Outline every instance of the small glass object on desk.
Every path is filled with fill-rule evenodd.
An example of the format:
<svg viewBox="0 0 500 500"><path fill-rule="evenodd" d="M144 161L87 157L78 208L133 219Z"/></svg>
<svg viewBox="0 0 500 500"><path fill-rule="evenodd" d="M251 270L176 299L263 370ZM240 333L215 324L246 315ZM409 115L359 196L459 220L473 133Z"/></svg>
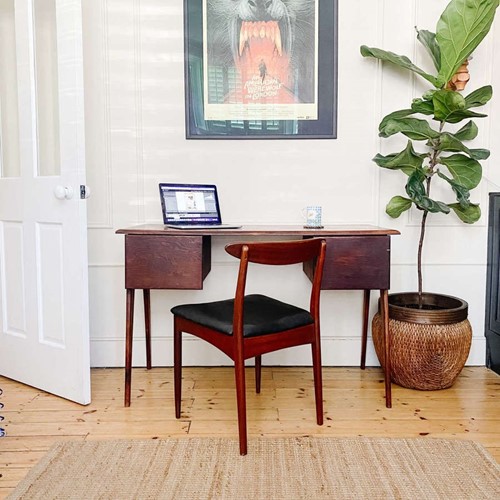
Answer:
<svg viewBox="0 0 500 500"><path fill-rule="evenodd" d="M302 211L303 216L305 220L304 228L309 228L315 228L313 229L323 228L322 221L322 206L306 206Z"/></svg>

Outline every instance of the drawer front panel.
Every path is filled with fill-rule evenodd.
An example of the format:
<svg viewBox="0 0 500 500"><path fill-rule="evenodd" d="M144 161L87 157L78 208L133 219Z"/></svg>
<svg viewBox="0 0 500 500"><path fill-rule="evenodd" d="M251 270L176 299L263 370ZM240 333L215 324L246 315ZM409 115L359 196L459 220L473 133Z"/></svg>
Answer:
<svg viewBox="0 0 500 500"><path fill-rule="evenodd" d="M168 289L202 289L203 279L210 270L205 267L210 265L210 256L205 254L210 251L210 244L209 237L197 236L170 236L166 237L155 235L126 235L125 240L125 251L126 269L125 288Z"/></svg>
<svg viewBox="0 0 500 500"><path fill-rule="evenodd" d="M390 236L354 236L352 237L327 237L327 250L322 285L322 289L389 289L390 283ZM304 267L306 273L312 280L313 270L312 264L307 263Z"/></svg>

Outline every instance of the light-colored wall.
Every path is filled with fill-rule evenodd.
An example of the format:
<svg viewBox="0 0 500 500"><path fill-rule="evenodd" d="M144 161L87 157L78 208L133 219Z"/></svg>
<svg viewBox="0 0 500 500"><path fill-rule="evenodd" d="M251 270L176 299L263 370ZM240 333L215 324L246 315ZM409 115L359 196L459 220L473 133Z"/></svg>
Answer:
<svg viewBox="0 0 500 500"><path fill-rule="evenodd" d="M124 358L125 295L123 237L115 234L116 229L138 224L162 222L157 188L159 181L209 182L218 184L225 220L245 224L301 223L301 208L308 204L321 204L325 224L372 224L399 229L402 234L392 239L392 291L408 291L416 288L415 259L419 219L416 211L392 221L384 212L385 203L395 194L402 194L405 179L398 173L380 170L370 160L379 150L385 154L400 149L401 139L379 140L376 126L385 113L404 108L427 88L424 83L402 72L360 57L360 44L381 47L408 55L431 72L430 62L415 39L413 26L435 30L435 22L447 1L419 0L339 1L338 72L338 138L334 140L189 141L184 138L184 104L183 2L179 0L83 0L87 158L87 179L93 193L88 202L91 335L92 366L121 366ZM431 218L425 250L425 289L460 296L468 301L475 336L468 364L485 364L484 322L488 192L500 190L500 169L496 167L500 156L500 98L484 107L490 117L479 122L480 134L475 145L492 149L492 158L484 164L485 182L472 195L482 205L483 217L472 227L461 224L452 216ZM204 301L232 295L237 263L222 250L228 239L214 237L212 270L201 291L157 291L152 294L153 363L172 364L170 306L187 301ZM362 292L325 291L322 296L323 357L325 365L356 365L359 361ZM471 62L470 90L489 83L500 89L500 50L500 26L498 22ZM287 283L258 273L250 284L250 290L264 284L301 305L307 303L307 279L299 270ZM225 364L227 359L207 344L192 340L186 343L184 358L187 364ZM310 364L309 350L298 348L266 356L265 363L284 364ZM144 364L141 294L136 297L134 364ZM370 343L368 364L378 364ZM377 292L372 294L372 312L375 312Z"/></svg>

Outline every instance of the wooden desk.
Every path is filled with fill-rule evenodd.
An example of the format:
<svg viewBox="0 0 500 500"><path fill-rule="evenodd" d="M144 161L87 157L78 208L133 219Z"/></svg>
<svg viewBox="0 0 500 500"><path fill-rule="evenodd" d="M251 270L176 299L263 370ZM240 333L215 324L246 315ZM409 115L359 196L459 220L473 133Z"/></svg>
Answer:
<svg viewBox="0 0 500 500"><path fill-rule="evenodd" d="M126 316L125 391L125 407L130 405L134 306L135 289L142 289L144 301L147 369L151 369L150 289L203 289L203 280L211 270L211 236L232 236L235 242L254 236L278 237L295 236L299 238L321 237L327 240L327 249L322 288L332 290L364 290L361 368L365 369L370 290L380 290L381 312L384 322L385 362L385 385L386 407L391 408L390 351L390 341L388 333L388 292L390 285L390 235L399 235L399 231L366 225L346 226L327 226L321 229L305 229L301 226L244 226L239 229L185 230L170 229L160 225L141 225L119 230L115 233L125 235L125 287L127 292ZM313 268L311 264L306 264L303 271L312 279Z"/></svg>

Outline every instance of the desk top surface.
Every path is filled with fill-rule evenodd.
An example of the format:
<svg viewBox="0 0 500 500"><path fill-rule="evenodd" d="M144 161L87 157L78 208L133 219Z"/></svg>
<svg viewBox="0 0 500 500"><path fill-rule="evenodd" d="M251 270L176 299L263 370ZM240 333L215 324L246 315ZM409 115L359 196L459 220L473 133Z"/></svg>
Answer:
<svg viewBox="0 0 500 500"><path fill-rule="evenodd" d="M116 234L134 235L167 235L172 236L205 235L210 236L214 235L229 236L241 235L256 236L265 235L274 236L282 236L293 235L304 236L308 235L315 236L365 236L398 235L400 231L369 225L327 225L322 228L309 229L299 225L244 225L240 228L236 229L192 229L186 230L174 229L166 227L162 224L145 224L127 228L116 230Z"/></svg>

